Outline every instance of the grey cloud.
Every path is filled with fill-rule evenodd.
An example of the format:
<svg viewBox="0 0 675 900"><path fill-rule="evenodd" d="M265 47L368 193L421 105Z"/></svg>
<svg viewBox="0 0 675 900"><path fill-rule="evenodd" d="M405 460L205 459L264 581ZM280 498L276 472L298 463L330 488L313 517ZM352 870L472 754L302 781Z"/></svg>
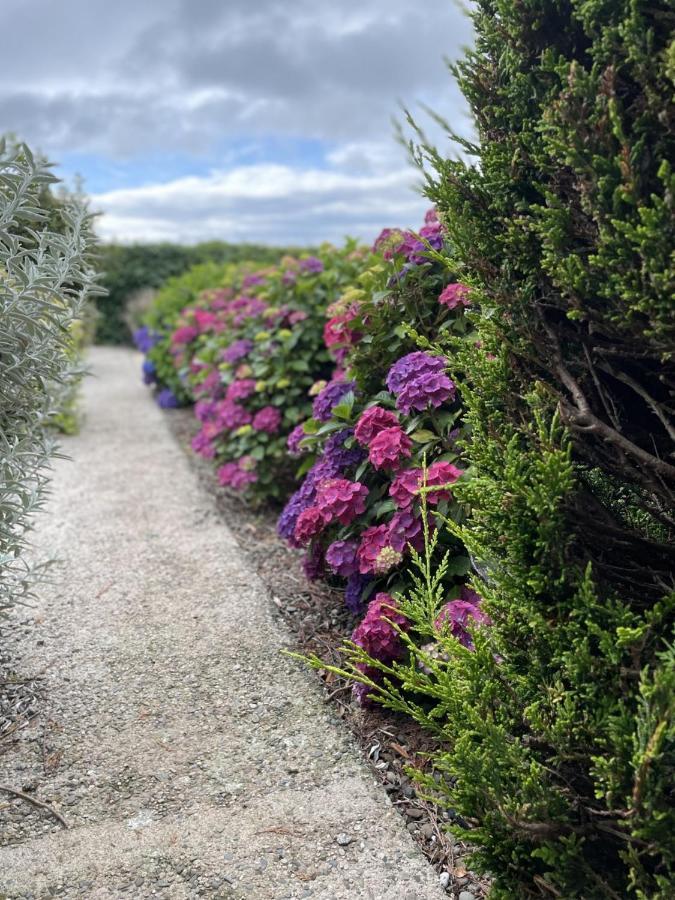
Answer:
<svg viewBox="0 0 675 900"><path fill-rule="evenodd" d="M352 177L331 191L307 190L300 179L281 199L270 186L266 197L213 196L211 180L200 181L195 195L169 183L159 195L108 193L100 203L106 214L101 233L119 238L171 236L187 241L218 236L286 242L339 236L343 230L371 236L380 223L414 225L424 203L409 190L415 176L404 168L404 152L392 140L391 116L399 113L399 99L419 113L419 101L440 112L462 133L470 131L465 105L444 66L443 55L455 56L470 37L469 24L451 0L429 0L424 6L410 0L345 0L329 3L306 0L72 0L5 0L4 19L12 24L3 48L4 75L0 90L0 119L5 129L14 131L57 160L64 153L96 154L110 164L109 170L132 164L135 157L166 151L208 159L221 155L226 166L229 147L248 141L264 146L277 139L312 139L327 147L327 170ZM381 173L399 173L391 184L382 183ZM431 138L442 141L442 132L432 124ZM252 166L241 177L257 177Z"/></svg>
<svg viewBox="0 0 675 900"><path fill-rule="evenodd" d="M203 146L242 132L295 134L329 141L389 135L389 120L399 97L410 104L442 95L441 113L452 113L460 102L441 61L442 53L454 53L469 34L467 25L451 2L429 3L424 7L401 0L384 4L378 0L327 7L303 2L217 2L132 4L127 0L114 4L77 0L67 3L68 16L54 14L62 6L46 0L15 1L13 12L23 29L32 11L34 37L28 48L9 44L8 72L22 65L19 89L10 76L0 90L0 111L7 126L33 140L55 135L44 150L106 150L115 155L161 148L170 134L174 145L192 151L198 139ZM204 102L187 102L205 88L224 91L227 96Z"/></svg>

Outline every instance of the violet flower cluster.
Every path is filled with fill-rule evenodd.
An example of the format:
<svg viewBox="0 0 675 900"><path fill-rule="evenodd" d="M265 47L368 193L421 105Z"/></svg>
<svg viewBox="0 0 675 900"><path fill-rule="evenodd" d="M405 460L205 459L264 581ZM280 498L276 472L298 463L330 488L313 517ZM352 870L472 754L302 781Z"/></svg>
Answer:
<svg viewBox="0 0 675 900"><path fill-rule="evenodd" d="M436 356L420 351L415 351L399 359L390 369L386 379L387 388L396 396L396 407L407 415L412 409L423 411L430 407L436 408L455 398L456 386L445 373L446 361L444 357Z"/></svg>
<svg viewBox="0 0 675 900"><path fill-rule="evenodd" d="M313 403L313 417L320 422L325 423L331 418L333 408L338 405L347 394L355 390L355 383L352 381L335 380L328 383L319 393L316 397Z"/></svg>

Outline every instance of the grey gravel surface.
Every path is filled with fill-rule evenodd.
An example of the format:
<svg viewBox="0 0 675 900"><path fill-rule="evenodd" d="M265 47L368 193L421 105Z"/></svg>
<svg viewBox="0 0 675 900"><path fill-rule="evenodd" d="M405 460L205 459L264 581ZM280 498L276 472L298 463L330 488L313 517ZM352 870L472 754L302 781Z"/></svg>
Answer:
<svg viewBox="0 0 675 900"><path fill-rule="evenodd" d="M289 640L272 614L265 588L245 562L231 534L168 431L164 419L139 381L139 355L123 349L95 348L91 355L93 374L83 389L86 419L81 434L64 442L72 461L57 462L49 514L39 521L39 547L64 560L57 584L42 591L36 609L16 613L9 640L25 676L42 673L42 710L0 754L0 783L24 791L56 808L71 826L66 830L53 816L19 798L0 793L0 898L139 898L348 898L424 900L447 896L340 723L323 702L312 675L280 653Z"/></svg>

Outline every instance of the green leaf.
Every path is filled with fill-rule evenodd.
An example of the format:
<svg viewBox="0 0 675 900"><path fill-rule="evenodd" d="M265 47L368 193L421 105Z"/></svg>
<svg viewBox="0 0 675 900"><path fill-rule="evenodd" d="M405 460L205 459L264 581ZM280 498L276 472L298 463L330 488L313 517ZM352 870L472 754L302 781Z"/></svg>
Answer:
<svg viewBox="0 0 675 900"><path fill-rule="evenodd" d="M430 442L438 439L437 435L432 431L425 429L419 429L408 436L416 443L420 443L421 444Z"/></svg>

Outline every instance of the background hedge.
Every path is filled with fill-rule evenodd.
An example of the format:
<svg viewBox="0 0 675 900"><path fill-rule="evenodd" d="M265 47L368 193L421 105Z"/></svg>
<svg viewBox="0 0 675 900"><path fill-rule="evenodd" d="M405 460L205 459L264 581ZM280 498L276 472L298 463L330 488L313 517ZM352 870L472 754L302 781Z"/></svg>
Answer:
<svg viewBox="0 0 675 900"><path fill-rule="evenodd" d="M190 246L183 246L166 243L154 244L112 245L102 246L100 266L102 273L101 285L107 293L97 298L96 304L99 314L96 336L97 343L131 344L131 327L126 313L129 300L143 290L160 288L167 279L180 275L195 265L210 262L220 264L248 261L264 264L277 261L283 250L255 245L235 245L216 241Z"/></svg>

